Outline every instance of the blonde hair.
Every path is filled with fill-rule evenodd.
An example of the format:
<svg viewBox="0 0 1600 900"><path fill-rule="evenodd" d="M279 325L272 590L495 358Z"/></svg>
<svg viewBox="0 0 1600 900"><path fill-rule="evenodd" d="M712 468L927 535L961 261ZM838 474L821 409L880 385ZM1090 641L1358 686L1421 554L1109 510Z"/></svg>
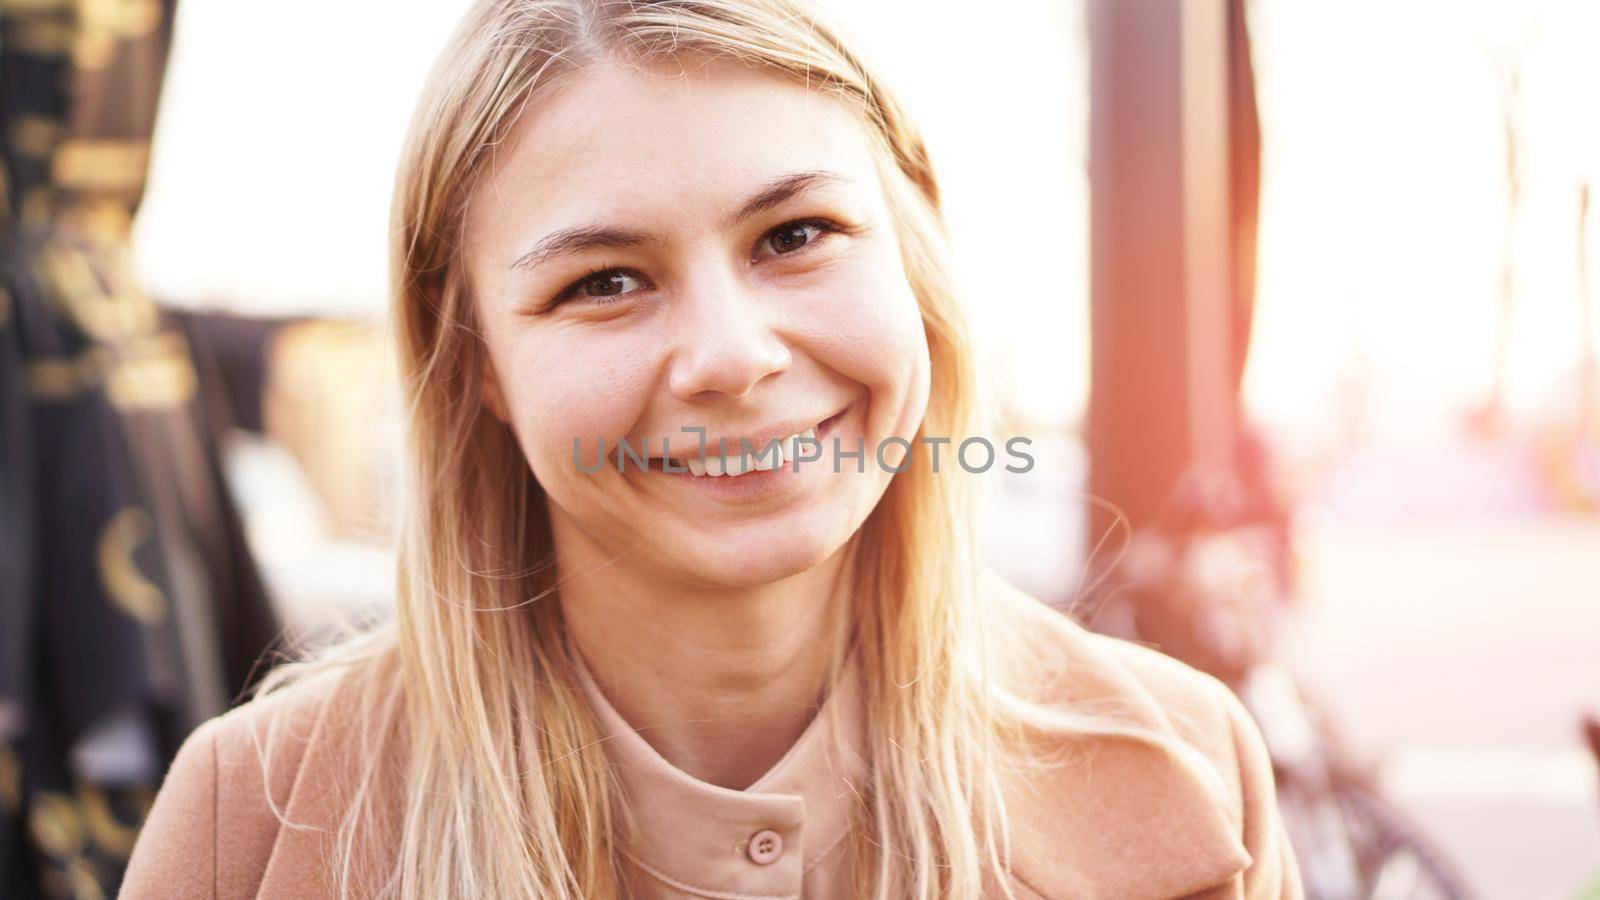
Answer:
<svg viewBox="0 0 1600 900"><path fill-rule="evenodd" d="M509 428L485 409L481 394L486 356L459 256L464 208L490 153L526 106L585 65L611 58L648 62L692 55L755 65L824 93L856 111L874 146L910 284L920 306L931 362L931 385L920 436L976 434L981 417L969 338L948 271L938 186L923 142L893 97L818 12L787 0L482 0L473 6L434 68L418 106L397 177L392 226L393 323L409 418L407 472L400 521L398 594L393 622L270 675L262 690L272 693L325 668L363 661L363 770L340 828L336 879L343 895L599 898L619 895L627 819L566 651L545 500ZM973 897L989 882L1010 893L1002 773L1029 762L1019 750L1025 729L1118 731L1085 715L1039 706L1009 689L1015 669L1032 664L1023 628L1005 628L1006 615L983 606L972 483L958 468L916 464L897 474L856 536L851 643L869 701L869 777L852 826L858 895L882 898ZM358 852L384 823L374 804L384 791L398 792L403 810L388 843L398 849L389 871L364 872Z"/></svg>

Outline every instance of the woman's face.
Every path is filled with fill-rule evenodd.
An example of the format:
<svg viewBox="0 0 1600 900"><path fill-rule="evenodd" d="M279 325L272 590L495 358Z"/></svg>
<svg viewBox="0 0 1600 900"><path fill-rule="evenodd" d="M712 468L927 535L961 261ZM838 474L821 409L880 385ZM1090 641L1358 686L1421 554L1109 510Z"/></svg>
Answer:
<svg viewBox="0 0 1600 900"><path fill-rule="evenodd" d="M604 559L625 555L648 575L690 585L735 586L770 582L813 566L843 546L878 502L892 476L874 452L886 437L913 438L925 411L930 373L926 338L864 128L843 105L773 75L718 62L703 68L659 74L611 64L589 68L529 110L497 151L467 210L465 262L490 359L485 403L512 428L548 500L556 543L581 542ZM759 448L815 428L819 445L799 444L800 453L821 458L741 474L712 475L718 468L739 470L740 438ZM648 440L648 470L616 455L623 439L642 457ZM835 459L834 438L845 453L865 446L864 473L854 458ZM898 466L900 446L890 443L884 461ZM700 438L688 429L704 429L706 465L700 468ZM663 437L670 442L671 469L665 471ZM602 440L607 463L594 470Z"/></svg>

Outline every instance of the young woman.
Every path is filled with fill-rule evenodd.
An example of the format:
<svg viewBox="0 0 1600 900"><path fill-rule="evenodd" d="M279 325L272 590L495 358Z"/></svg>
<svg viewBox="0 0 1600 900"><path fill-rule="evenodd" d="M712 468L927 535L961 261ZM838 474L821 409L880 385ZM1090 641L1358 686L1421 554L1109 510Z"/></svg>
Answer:
<svg viewBox="0 0 1600 900"><path fill-rule="evenodd" d="M123 897L345 896L605 898L1294 897L1300 892L1261 740L1240 706L1219 683L1145 648L1093 635L981 571L971 528L974 479L952 456L962 440L982 434L967 338L946 269L937 183L918 135L881 83L816 13L784 0L485 0L474 7L430 76L398 175L393 231L394 318L410 417L409 482L395 619L314 662L279 670L256 699L198 729L178 756L138 842ZM740 443L785 455L743 459Z"/></svg>

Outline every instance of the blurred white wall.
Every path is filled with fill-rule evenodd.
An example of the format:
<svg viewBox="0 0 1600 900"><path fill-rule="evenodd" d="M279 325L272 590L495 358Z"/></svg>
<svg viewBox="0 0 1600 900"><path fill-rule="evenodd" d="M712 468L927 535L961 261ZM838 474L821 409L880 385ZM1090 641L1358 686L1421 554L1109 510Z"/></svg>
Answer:
<svg viewBox="0 0 1600 900"><path fill-rule="evenodd" d="M149 189L136 226L136 256L148 286L166 299L192 304L219 304L243 311L378 314L383 313L388 202L401 139L427 68L465 5L455 0L274 0L179 3L175 41L157 123Z"/></svg>

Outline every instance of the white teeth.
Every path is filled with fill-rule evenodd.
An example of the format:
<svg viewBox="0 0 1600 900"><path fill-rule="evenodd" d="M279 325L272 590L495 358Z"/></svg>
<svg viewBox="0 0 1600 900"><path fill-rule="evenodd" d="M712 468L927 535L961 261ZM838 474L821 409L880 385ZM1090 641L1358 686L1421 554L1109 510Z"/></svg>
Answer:
<svg viewBox="0 0 1600 900"><path fill-rule="evenodd" d="M813 449L816 445L816 430L812 427L780 440L776 452L764 446L756 448L757 452L724 456L708 455L704 459L693 457L685 460L691 474L697 477L712 476L738 476L749 472L774 470L794 460L799 454L799 441L804 440Z"/></svg>
<svg viewBox="0 0 1600 900"><path fill-rule="evenodd" d="M785 450L786 462L797 458L800 454L800 448L802 441L814 452L816 448L816 433L814 427L810 427L786 439L783 443Z"/></svg>

